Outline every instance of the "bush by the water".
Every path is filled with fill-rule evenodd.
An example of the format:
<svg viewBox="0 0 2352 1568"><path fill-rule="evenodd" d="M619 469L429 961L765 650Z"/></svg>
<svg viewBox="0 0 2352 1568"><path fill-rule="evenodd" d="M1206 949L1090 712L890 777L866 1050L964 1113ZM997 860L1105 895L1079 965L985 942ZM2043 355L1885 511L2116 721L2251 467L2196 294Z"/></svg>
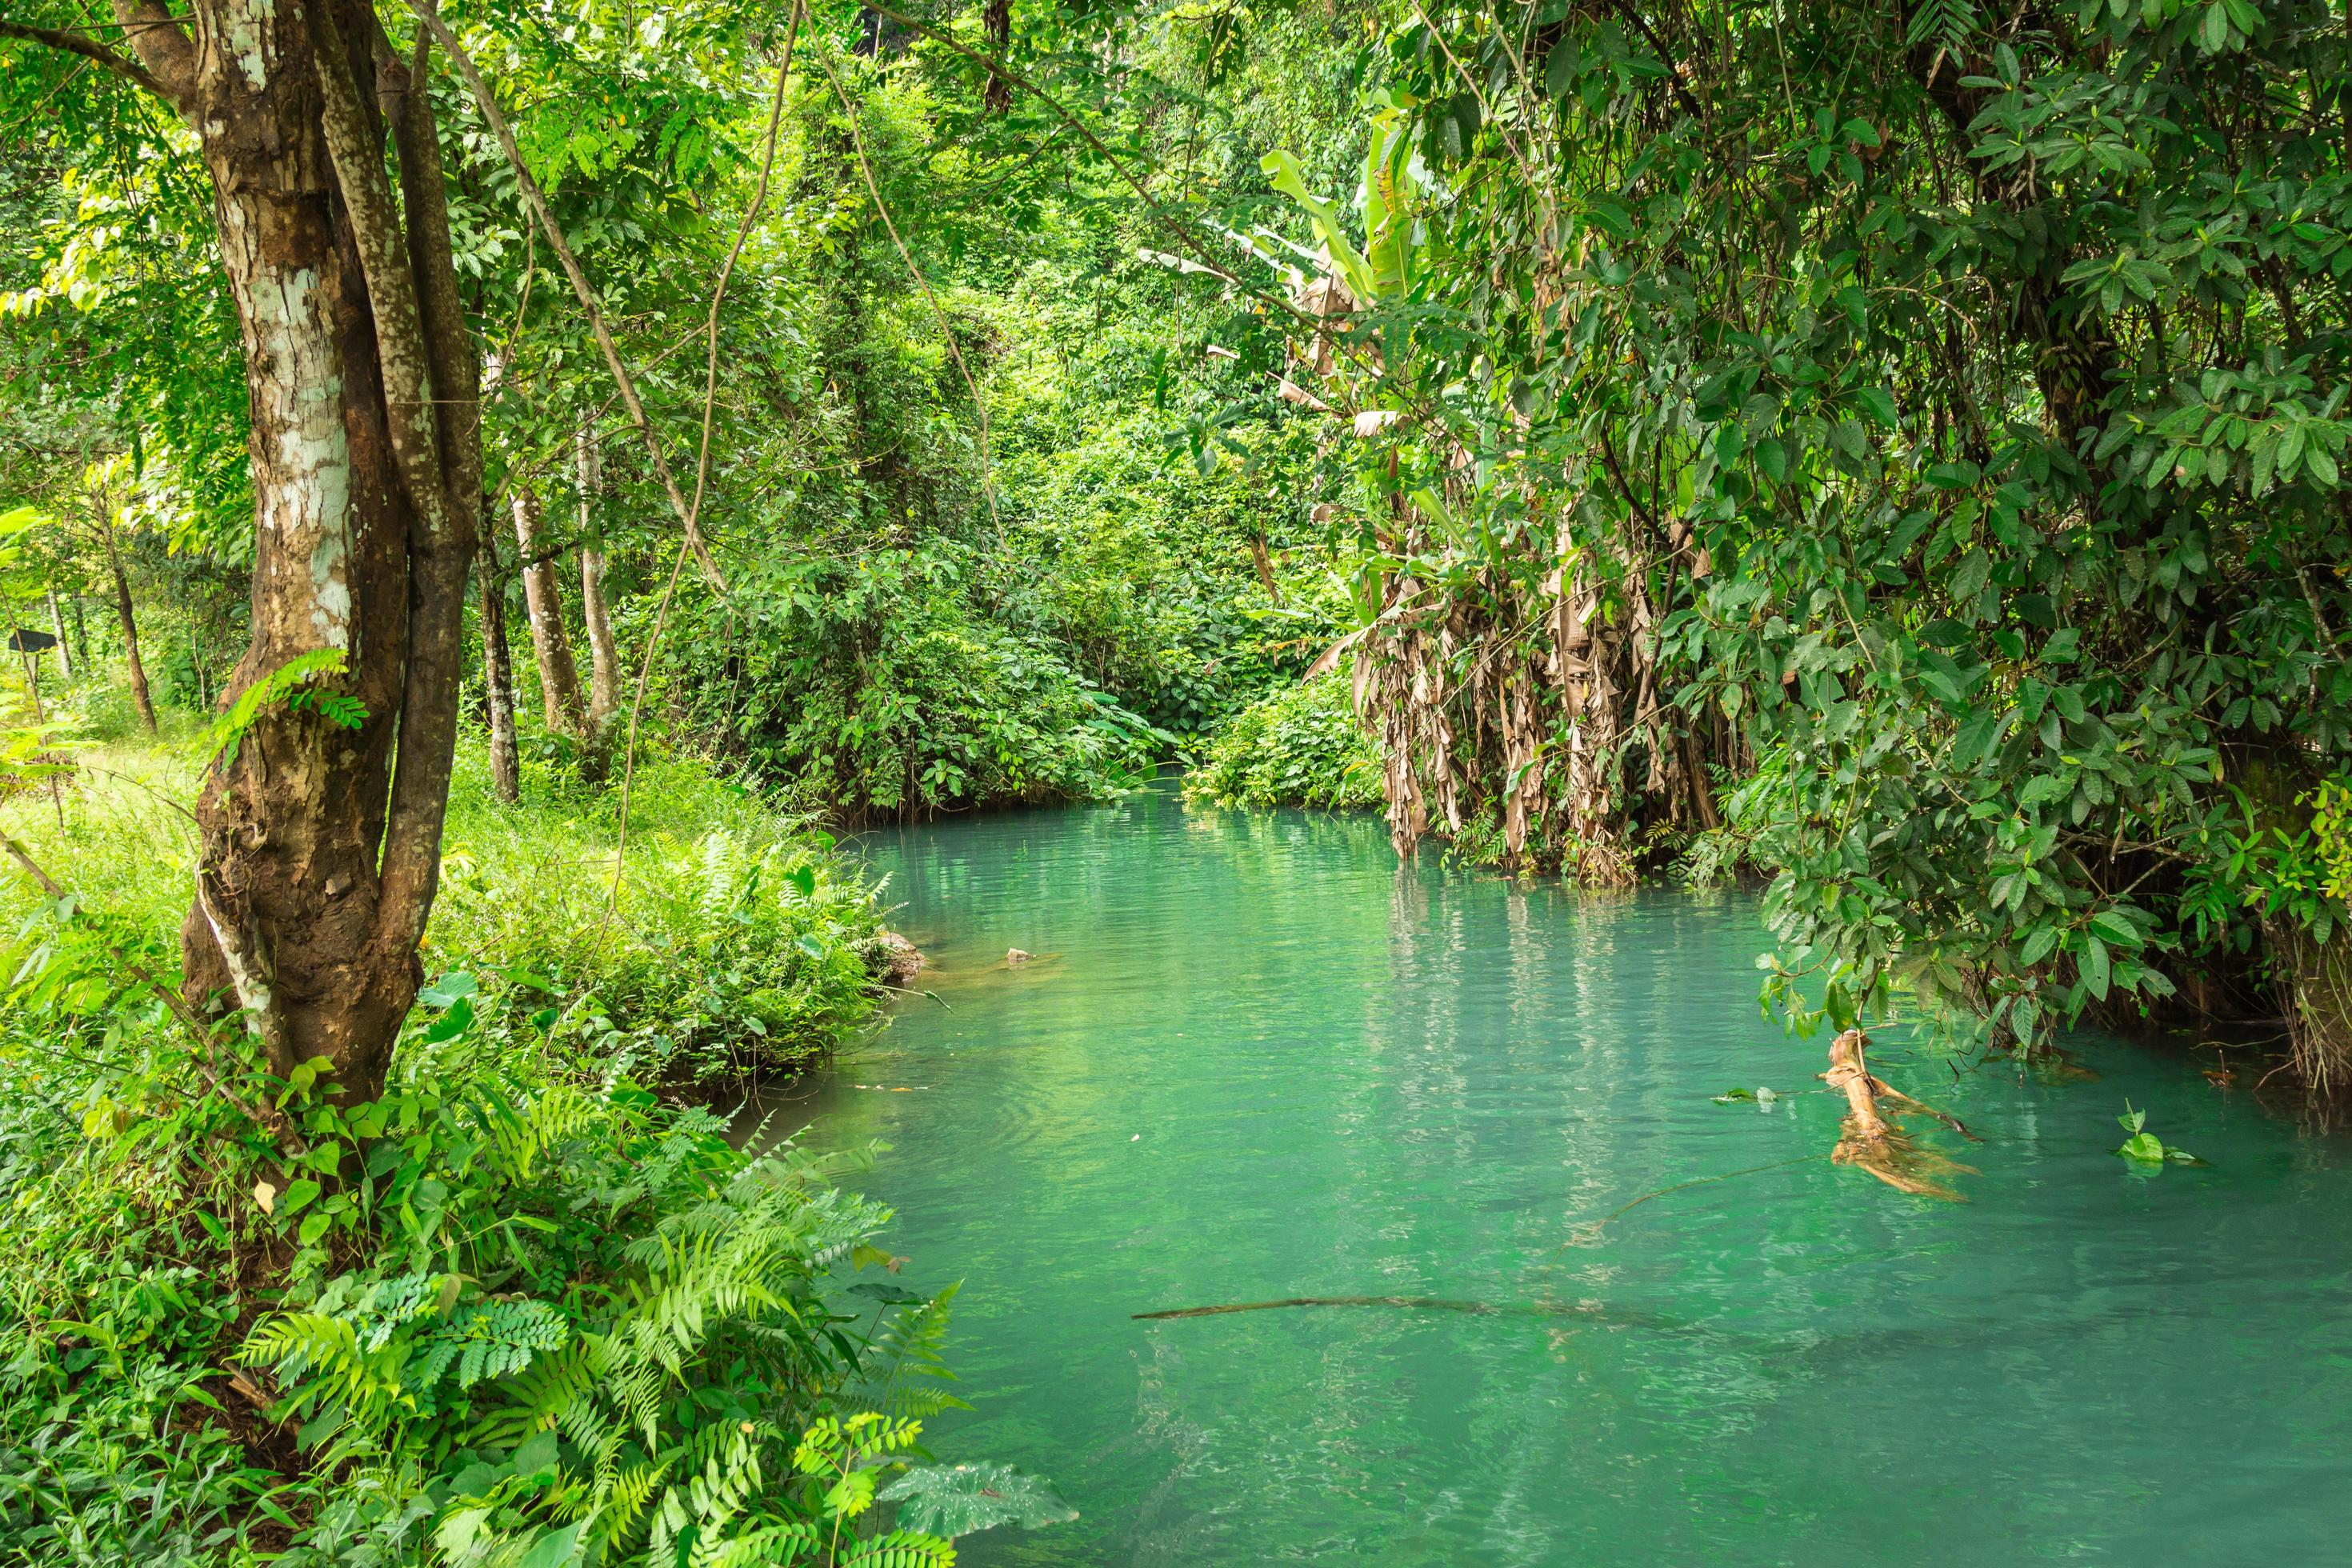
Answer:
<svg viewBox="0 0 2352 1568"><path fill-rule="evenodd" d="M680 761L641 769L623 893L608 920L614 804L535 777L529 807L496 809L467 775L453 800L450 877L425 956L435 976L404 1032L386 1089L371 1104L335 1103L311 1066L272 1080L239 1026L206 1033L169 999L189 858L165 791L185 763L114 751L94 758L68 796L62 833L37 794L7 806L8 830L75 887L64 900L8 886L16 932L0 1015L0 1203L11 1245L10 1288L0 1311L0 1564L608 1564L949 1561L949 1535L1013 1519L1045 1523L1058 1507L1039 1484L1015 1479L985 1497L919 1460L920 1420L950 1405L937 1351L952 1290L908 1289L875 1239L888 1213L831 1184L843 1162L733 1147L714 1113L664 1101L661 1084L806 1061L869 1017L876 1004L862 952L880 924L871 894L822 836Z"/></svg>
<svg viewBox="0 0 2352 1568"><path fill-rule="evenodd" d="M1335 672L1304 683L1285 686L1243 710L1217 730L1184 784L1188 797L1222 804L1267 807L1288 805L1333 808L1378 806L1381 802L1381 767L1376 745L1355 717L1345 674Z"/></svg>

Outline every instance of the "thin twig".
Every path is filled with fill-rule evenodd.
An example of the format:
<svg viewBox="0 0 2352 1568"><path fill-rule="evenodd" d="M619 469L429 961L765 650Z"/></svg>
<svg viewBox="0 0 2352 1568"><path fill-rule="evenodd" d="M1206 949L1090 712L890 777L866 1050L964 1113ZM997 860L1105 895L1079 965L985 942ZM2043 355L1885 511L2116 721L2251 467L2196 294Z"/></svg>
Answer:
<svg viewBox="0 0 2352 1568"><path fill-rule="evenodd" d="M685 514L686 535L657 606L656 617L647 639L633 696L624 752L624 773L618 807L614 879L604 919L607 923L614 917L625 871L625 853L634 783L634 763L651 667L658 650L683 569L687 550L696 539L697 518L704 497L717 386L718 332L721 303L735 264L766 203L802 10L802 0L794 0L782 58L779 64L763 155L754 200L746 212L714 286L708 323L709 352L701 436L693 500Z"/></svg>

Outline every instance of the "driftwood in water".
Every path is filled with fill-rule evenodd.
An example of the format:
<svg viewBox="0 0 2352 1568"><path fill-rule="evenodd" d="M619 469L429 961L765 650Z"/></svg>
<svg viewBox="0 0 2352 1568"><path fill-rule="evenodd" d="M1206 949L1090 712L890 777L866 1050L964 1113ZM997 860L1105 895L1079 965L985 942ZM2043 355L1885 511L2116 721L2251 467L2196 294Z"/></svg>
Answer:
<svg viewBox="0 0 2352 1568"><path fill-rule="evenodd" d="M1974 1173L1971 1169L1913 1144L1906 1133L1881 1111L1882 1100L1898 1114L1923 1114L1944 1123L1971 1142L1979 1141L1958 1119L1904 1095L1869 1073L1866 1063L1867 1036L1856 1027L1841 1032L1829 1047L1829 1069L1819 1077L1846 1098L1848 1108L1840 1141L1831 1154L1835 1163L1854 1165L1904 1192L1957 1201L1959 1196L1937 1178L1954 1173Z"/></svg>
<svg viewBox="0 0 2352 1568"><path fill-rule="evenodd" d="M1381 1307L1411 1310L1438 1310L1476 1315L1519 1315L1579 1318L1617 1324L1665 1329L1685 1326L1653 1315L1583 1302L1539 1301L1499 1304L1472 1300L1402 1296L1359 1296L1349 1297L1294 1298L1263 1301L1192 1307L1131 1314L1133 1321L1156 1321L1193 1318L1281 1309L1343 1307Z"/></svg>

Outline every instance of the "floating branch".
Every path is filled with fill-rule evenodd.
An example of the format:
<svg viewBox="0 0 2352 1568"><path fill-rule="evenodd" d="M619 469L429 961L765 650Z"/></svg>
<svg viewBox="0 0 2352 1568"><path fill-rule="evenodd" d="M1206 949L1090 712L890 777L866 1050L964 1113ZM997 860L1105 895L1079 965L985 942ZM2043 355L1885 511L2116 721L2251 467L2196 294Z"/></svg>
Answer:
<svg viewBox="0 0 2352 1568"><path fill-rule="evenodd" d="M1517 1315L1577 1318L1626 1325L1666 1329L1684 1326L1649 1314L1579 1302L1549 1302L1496 1303L1434 1298L1393 1296L1295 1298L1254 1302L1202 1306L1131 1314L1133 1321L1157 1321L1194 1318L1281 1309L1346 1307L1378 1307L1411 1310L1449 1311L1475 1315Z"/></svg>
<svg viewBox="0 0 2352 1568"><path fill-rule="evenodd" d="M1972 1169L1914 1144L1906 1133L1881 1113L1880 1100L1886 1100L1897 1115L1916 1114L1935 1119L1973 1142L1979 1142L1958 1119L1902 1094L1870 1074L1866 1065L1867 1035L1856 1027L1840 1033L1829 1047L1829 1069L1820 1076L1833 1089L1843 1092L1849 1105L1840 1141L1832 1152L1833 1163L1856 1166L1901 1191L1958 1202L1960 1197L1939 1178L1954 1173L1975 1173Z"/></svg>

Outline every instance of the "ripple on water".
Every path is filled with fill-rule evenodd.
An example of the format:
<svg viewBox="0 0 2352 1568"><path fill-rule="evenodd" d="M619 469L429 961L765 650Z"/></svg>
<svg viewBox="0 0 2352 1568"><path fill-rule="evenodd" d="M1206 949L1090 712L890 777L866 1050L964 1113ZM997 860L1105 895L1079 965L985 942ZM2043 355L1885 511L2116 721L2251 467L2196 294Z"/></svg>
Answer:
<svg viewBox="0 0 2352 1568"><path fill-rule="evenodd" d="M2352 1182L2340 1143L2303 1139L2163 1056L2090 1043L2100 1081L2056 1086L1951 1075L1928 1054L1885 1049L1880 1070L1961 1112L1979 1133L1960 1205L1907 1198L1825 1163L1837 1108L1812 1090L1818 1047L1790 1042L1757 1015L1753 956L1765 943L1746 900L1591 896L1395 863L1376 818L1192 812L1157 795L1097 807L965 819L868 839L940 1000L905 1003L894 1027L785 1113L821 1145L881 1138L894 1145L869 1185L901 1211L891 1238L919 1285L964 1279L951 1357L976 1407L935 1426L943 1457L996 1457L1049 1475L1084 1515L1076 1525L967 1542L974 1564L1985 1564L2048 1561L2332 1562L2352 1521ZM2214 1168L2137 1177L2111 1154L2125 1095ZM1283 1309L1147 1322L1132 1313L1282 1298L1378 1296L1505 1306ZM1710 1098L1733 1085L1780 1091L1769 1112ZM1684 1181L1758 1167L1742 1175L1622 1206ZM1007 969L1007 947L1050 956Z"/></svg>

